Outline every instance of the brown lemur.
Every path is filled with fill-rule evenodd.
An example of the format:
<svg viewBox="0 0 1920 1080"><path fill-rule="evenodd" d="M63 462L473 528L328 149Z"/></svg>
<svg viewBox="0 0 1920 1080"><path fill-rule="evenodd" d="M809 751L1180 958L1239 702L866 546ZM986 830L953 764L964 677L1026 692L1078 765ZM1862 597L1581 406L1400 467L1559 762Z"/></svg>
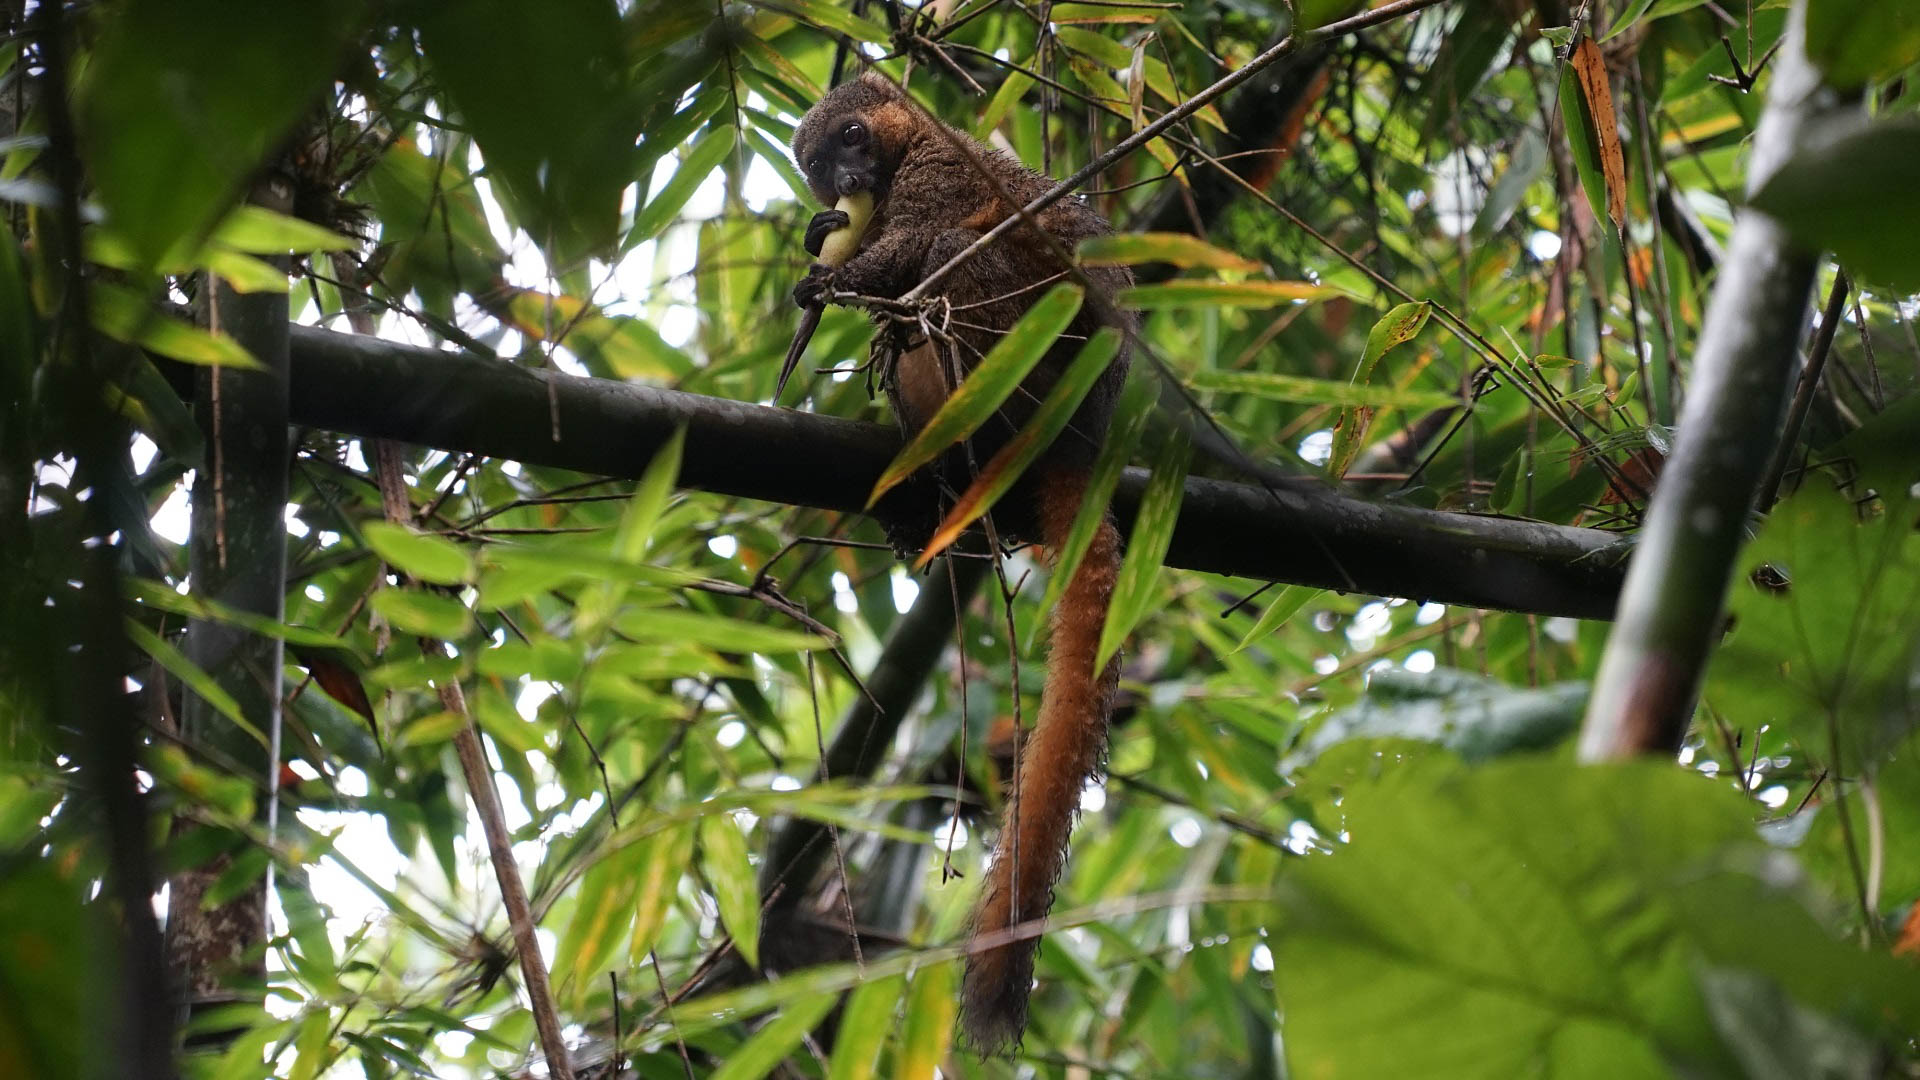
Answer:
<svg viewBox="0 0 1920 1080"><path fill-rule="evenodd" d="M1039 719L1023 750L1006 816L979 901L962 992L963 1026L976 1047L995 1053L1018 1041L1024 1029L1039 935L1014 928L1043 919L1051 904L1083 786L1101 771L1118 676L1117 658L1096 672L1096 651L1120 563L1121 539L1110 517L1102 523L1052 617L1048 666ZM795 303L813 308L835 291L891 299L911 291L956 254L1052 186L1051 180L931 117L886 78L870 73L832 90L804 117L792 147L812 191L824 204L870 192L873 210L856 252L836 270L816 262L794 291ZM1086 238L1111 232L1109 224L1083 200L1065 198L1035 216L1052 243L1025 223L944 277L934 289L950 311L947 333L905 343L882 336L882 383L898 421L909 436L926 424L975 364L1069 268L1060 257ZM1051 564L1078 513L1128 365L1124 346L1079 407L1068 428L1028 471L1001 507L1039 542ZM1105 296L1088 302L997 416L933 467L935 486L965 488L970 463L985 463L1023 425L1090 335L1103 326L1131 331L1110 297L1133 280L1125 268L1088 267L1080 278ZM814 216L806 234L806 248L817 257L828 235L848 225L848 214L831 208ZM887 523L899 547L898 522Z"/></svg>

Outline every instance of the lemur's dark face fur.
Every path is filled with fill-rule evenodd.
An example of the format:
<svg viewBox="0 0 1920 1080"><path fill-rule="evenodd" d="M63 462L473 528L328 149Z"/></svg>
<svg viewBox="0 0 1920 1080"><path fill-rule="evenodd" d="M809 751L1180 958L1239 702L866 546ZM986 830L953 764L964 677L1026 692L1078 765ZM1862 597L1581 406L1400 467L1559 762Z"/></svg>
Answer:
<svg viewBox="0 0 1920 1080"><path fill-rule="evenodd" d="M911 109L894 86L882 77L868 73L831 91L807 115L795 133L792 151L813 193L823 205L832 206L843 196L870 191L878 204L885 200L892 176L906 150L905 143L915 124Z"/></svg>

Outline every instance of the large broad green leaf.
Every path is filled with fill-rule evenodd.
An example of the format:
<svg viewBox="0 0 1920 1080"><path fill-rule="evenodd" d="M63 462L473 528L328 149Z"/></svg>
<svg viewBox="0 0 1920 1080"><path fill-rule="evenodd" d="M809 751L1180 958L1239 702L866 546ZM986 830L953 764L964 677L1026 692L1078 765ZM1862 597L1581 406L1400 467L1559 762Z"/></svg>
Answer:
<svg viewBox="0 0 1920 1080"><path fill-rule="evenodd" d="M1083 291L1075 285L1057 284L1020 319L969 372L948 400L888 465L869 496L869 505L952 445L965 439L997 413L1076 315L1083 301Z"/></svg>
<svg viewBox="0 0 1920 1080"><path fill-rule="evenodd" d="M1725 785L1657 763L1585 768L1538 760L1452 770L1401 770L1385 785L1349 790L1342 827L1352 843L1326 858L1310 859L1284 878L1274 969L1293 1074L1321 1077L1652 1076L1740 1076L1736 1055L1707 1021L1711 980L1727 969L1758 979L1835 1024L1883 1037L1920 1023L1920 979L1893 957L1858 950L1830 936L1768 865L1747 805Z"/></svg>
<svg viewBox="0 0 1920 1080"><path fill-rule="evenodd" d="M1778 218L1808 246L1834 251L1845 265L1870 282L1890 284L1903 289L1920 289L1920 247L1911 238L1920 235L1920 206L1911 194L1920 188L1920 118L1908 116L1878 122L1793 158L1772 175L1753 199L1753 204Z"/></svg>
<svg viewBox="0 0 1920 1080"><path fill-rule="evenodd" d="M146 266L157 266L174 248L193 250L244 192L244 186L323 89L358 26L363 4L350 0L340 5L276 7L269 19L251 0L135 0L115 7L81 86L78 116L85 130L82 145L108 219Z"/></svg>
<svg viewBox="0 0 1920 1080"><path fill-rule="evenodd" d="M1920 60L1920 4L1882 0L1816 0L1806 6L1806 52L1834 86L1852 89L1893 75Z"/></svg>
<svg viewBox="0 0 1920 1080"><path fill-rule="evenodd" d="M538 242L552 247L562 264L614 247L622 190L632 182L640 111L655 103L635 100L617 5L610 0L559 0L534 6L511 0L471 0L419 9L421 39L439 82L482 151L497 194Z"/></svg>
<svg viewBox="0 0 1920 1080"><path fill-rule="evenodd" d="M115 937L104 923L105 905L82 903L81 889L87 880L58 871L53 860L36 858L13 866L0 880L0 990L9 1005L0 1012L0 1075L68 1080L101 1075L118 1055L108 1039L74 1037L73 1020L113 995L118 955L105 955L104 945ZM125 1067L126 1061L114 1061L113 1068Z"/></svg>
<svg viewBox="0 0 1920 1080"><path fill-rule="evenodd" d="M1772 511L1760 534L1743 554L1731 601L1734 627L1710 666L1705 697L1729 723L1746 731L1776 725L1821 759L1829 756L1829 724L1837 724L1842 761L1827 764L1849 776L1911 732L1916 714L1915 674L1920 670L1920 536L1912 530L1914 499L1896 485L1882 488L1886 508L1862 523L1851 499L1822 478L1817 478Z"/></svg>
<svg viewBox="0 0 1920 1080"><path fill-rule="evenodd" d="M1283 774L1305 767L1331 746L1351 739L1400 738L1431 742L1448 747L1469 762L1515 751L1550 747L1577 729L1589 694L1586 683L1568 683L1537 689L1512 687L1471 673L1444 669L1422 674L1399 670L1383 670L1368 677L1367 694L1357 706L1330 715L1280 766Z"/></svg>

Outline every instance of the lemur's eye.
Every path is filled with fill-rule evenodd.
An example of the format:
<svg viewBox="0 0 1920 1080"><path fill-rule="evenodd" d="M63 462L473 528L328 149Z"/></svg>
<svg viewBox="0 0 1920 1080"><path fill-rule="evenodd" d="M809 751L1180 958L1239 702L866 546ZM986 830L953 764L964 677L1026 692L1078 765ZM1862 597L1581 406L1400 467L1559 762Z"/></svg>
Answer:
<svg viewBox="0 0 1920 1080"><path fill-rule="evenodd" d="M860 146L866 141L867 133L863 125L856 122L848 124L842 131L842 138L844 143L850 146Z"/></svg>

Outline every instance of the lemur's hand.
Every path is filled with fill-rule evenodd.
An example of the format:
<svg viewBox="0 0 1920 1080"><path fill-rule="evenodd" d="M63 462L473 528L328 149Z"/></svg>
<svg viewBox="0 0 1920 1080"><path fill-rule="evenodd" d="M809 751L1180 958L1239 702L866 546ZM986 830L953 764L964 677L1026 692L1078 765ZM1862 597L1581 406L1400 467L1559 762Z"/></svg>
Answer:
<svg viewBox="0 0 1920 1080"><path fill-rule="evenodd" d="M802 308L824 306L824 297L836 289L836 270L815 262L810 267L806 276L795 285L792 294L795 304Z"/></svg>
<svg viewBox="0 0 1920 1080"><path fill-rule="evenodd" d="M852 222L848 212L837 209L828 209L815 213L806 230L803 243L808 253L816 258L820 257L825 240L829 234L847 226Z"/></svg>

